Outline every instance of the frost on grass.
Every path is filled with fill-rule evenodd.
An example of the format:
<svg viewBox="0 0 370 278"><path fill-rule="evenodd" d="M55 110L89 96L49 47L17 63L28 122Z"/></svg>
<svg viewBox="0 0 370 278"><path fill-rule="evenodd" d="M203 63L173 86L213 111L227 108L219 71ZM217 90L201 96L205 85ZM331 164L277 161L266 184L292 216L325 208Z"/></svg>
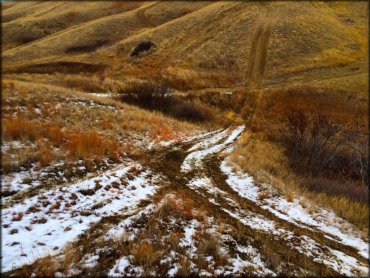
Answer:
<svg viewBox="0 0 370 278"><path fill-rule="evenodd" d="M310 229L316 229L327 234L327 238L334 240L346 245L356 248L361 256L368 258L369 247L367 242L365 242L359 237L360 232L351 224L337 216L331 211L321 209L313 215L309 213L303 208L298 199L295 199L290 202L276 191L272 186L264 185L257 186L253 181L253 178L237 169L233 170L228 159L225 159L221 165L221 171L228 176L226 181L228 185L242 197L252 201L264 209L269 211L279 218L305 228ZM259 198L259 194L263 191L269 193L261 201ZM342 227L346 226L351 233L346 233L340 229L338 222ZM235 169L238 166L233 165Z"/></svg>
<svg viewBox="0 0 370 278"><path fill-rule="evenodd" d="M120 214L123 209L130 210L136 207L139 202L155 194L157 187L154 183L158 177L153 179L149 170L134 174L133 167L129 165L119 167L94 178L75 184L43 192L38 195L6 209L2 210L2 247L3 253L7 254L2 260L2 272L8 271L34 261L49 254L58 253L68 242L72 241L89 228L91 224L99 221L104 217Z"/></svg>

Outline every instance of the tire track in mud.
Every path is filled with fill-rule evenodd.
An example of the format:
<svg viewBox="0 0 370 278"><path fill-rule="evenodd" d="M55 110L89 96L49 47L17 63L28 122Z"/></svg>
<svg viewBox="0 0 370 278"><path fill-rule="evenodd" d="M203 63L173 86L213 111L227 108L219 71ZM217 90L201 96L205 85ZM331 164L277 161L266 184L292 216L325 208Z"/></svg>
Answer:
<svg viewBox="0 0 370 278"><path fill-rule="evenodd" d="M293 231L298 234L308 236L318 242L322 243L326 246L343 251L343 252L352 256L363 263L367 263L367 260L358 253L358 250L353 247L349 246L333 240L327 237L333 237L333 235L324 232L304 223L299 222L296 224L280 218L270 211L257 205L255 202L242 197L226 183L227 176L219 170L222 160L216 155L209 158L205 164L206 174L208 176L212 176L212 185L219 188L225 192L229 198L231 198L243 209L263 216L276 222L278 226L286 230Z"/></svg>
<svg viewBox="0 0 370 278"><path fill-rule="evenodd" d="M238 220L230 217L228 213L224 211L214 198L218 198L202 189L189 188L188 184L194 177L204 175L204 169L193 169L190 173L186 173L179 171L187 155L187 150L194 149L195 144L187 144L185 145L179 144L172 149L156 158L157 171L166 175L171 181L171 186L175 192L179 188L188 192L189 196L201 203L208 202L215 214L224 219L225 223L231 223L252 240L254 247L258 249L267 261L271 261L275 260L282 261L295 261L298 265L308 267L314 273L322 275L338 275L338 273L325 268L320 264L316 263L311 260L307 260L307 257L300 253L293 251L288 254L285 253L286 245L282 242L261 231L252 228L243 224ZM223 208L234 209L228 202L223 202ZM218 135L226 130L216 134L221 140L226 137ZM272 250L267 246L274 246L278 250ZM228 196L230 199L225 201L234 202L234 200ZM197 145L203 145L206 143L202 141ZM214 144L218 144L219 140L214 140ZM275 271L277 267L276 263L273 267ZM271 254L276 258L270 258ZM273 261L269 263L274 265ZM165 162L165 164L159 162Z"/></svg>
<svg viewBox="0 0 370 278"><path fill-rule="evenodd" d="M220 166L225 151L230 151L233 145L244 129L240 128L221 130L155 150L148 151L146 166L151 169L151 172L162 177L162 184L158 189L155 196L174 193L180 190L184 192L193 199L195 208L201 204L207 203L211 208L213 218L221 218L224 223L228 223L239 230L248 240L249 244L258 250L269 268L276 273L284 273L281 268L285 268L286 273L309 273L313 275L340 275L359 276L366 275L362 266L366 268L367 260L358 255L355 249L327 238L325 234L305 225L297 225L282 219L255 203L238 195L226 182L227 176L221 171ZM96 241L104 235L113 227L117 227L124 220L141 213L153 200L149 199L142 202L134 209L130 209L128 213L123 212L117 215L105 217L91 226L74 242L74 246L78 247L83 254L93 254L96 247ZM104 270L98 265L92 269L93 273L105 275L108 269L112 268L116 261L120 256L119 252L110 248L99 250L99 263L104 264ZM145 228L147 224L142 217L134 218L131 225ZM342 269L340 260L342 256L353 259L353 264L346 266ZM245 238L237 238L237 244L245 245ZM190 168L181 171L186 160ZM116 244L113 239L104 242L110 244L109 246ZM149 213L144 217L150 217Z"/></svg>
<svg viewBox="0 0 370 278"><path fill-rule="evenodd" d="M212 203L218 213L226 212L225 218L232 217L246 226L251 238L256 237L260 238L262 234L274 241L273 245L278 246L282 250L289 249L296 263L301 267L310 269L321 275L344 275L364 275L364 270L368 261L358 254L354 248L335 241L329 238L322 232L306 225L296 225L278 217L269 211L258 206L254 203L246 199L241 197L226 184L226 178L220 170L220 153L229 147L236 137L229 141L232 131L226 132L226 136L220 135L224 130L210 137L220 136L213 143L208 145L204 142L199 143L198 150L194 145L190 148L186 146L176 147L161 158L163 162L168 160L172 162L166 164L172 166L165 170L158 170L163 172L167 175L170 174L177 182L172 186L184 186L184 184L192 190L199 194L202 199ZM200 155L193 155L193 158L200 160L203 164L196 161L193 164L193 169L178 172L184 164L179 165L180 157L183 157L185 162L192 153L200 153L204 146L209 147L212 151L206 150L204 156ZM209 178L211 183L205 187L189 186L194 179ZM342 269L341 264L345 262L340 258L344 257L347 261L352 259L356 262L346 268ZM264 221L267 226L272 226L272 230L256 229L253 224L263 224ZM194 151L186 156L186 148ZM224 145L219 141L224 141ZM281 254L283 259L285 254Z"/></svg>
<svg viewBox="0 0 370 278"><path fill-rule="evenodd" d="M271 34L272 24L270 20L264 19L259 25L254 36L251 49L247 74L247 86L248 90L259 89L262 87L263 78L265 70L267 53L269 40Z"/></svg>

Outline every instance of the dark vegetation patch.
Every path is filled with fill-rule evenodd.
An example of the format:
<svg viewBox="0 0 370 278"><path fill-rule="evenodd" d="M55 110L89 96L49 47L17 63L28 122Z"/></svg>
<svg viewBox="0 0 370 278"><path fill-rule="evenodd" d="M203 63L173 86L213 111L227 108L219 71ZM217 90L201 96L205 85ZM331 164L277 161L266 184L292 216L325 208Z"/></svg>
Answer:
<svg viewBox="0 0 370 278"><path fill-rule="evenodd" d="M88 52L92 52L103 46L108 44L110 42L107 40L96 40L96 41L89 44L85 44L68 47L65 51L65 53L69 54L78 53Z"/></svg>
<svg viewBox="0 0 370 278"><path fill-rule="evenodd" d="M318 89L307 87L297 87L271 93L262 99L251 124L252 131L265 133L270 139L283 147L291 168L306 179L306 187L310 190L338 196L344 196L352 200L363 202L368 201L368 135L367 103L358 96L345 92L340 92L328 89Z"/></svg>
<svg viewBox="0 0 370 278"><path fill-rule="evenodd" d="M45 63L26 66L10 70L6 70L6 73L34 73L49 74L58 72L61 73L94 73L103 71L107 66L100 64L92 64L76 62L66 62L60 61L62 62L51 62Z"/></svg>
<svg viewBox="0 0 370 278"><path fill-rule="evenodd" d="M134 48L130 55L132 57L137 57L141 54L150 50L153 50L156 46L153 42L149 41L142 41Z"/></svg>
<svg viewBox="0 0 370 278"><path fill-rule="evenodd" d="M120 97L120 100L126 103L138 106L151 111L159 111L178 119L196 122L202 122L208 120L212 120L214 116L212 109L207 105L199 101L182 99L174 95L171 89L165 83L145 82L135 83L125 90Z"/></svg>
<svg viewBox="0 0 370 278"><path fill-rule="evenodd" d="M355 184L345 183L343 181L321 177L317 177L315 178L307 179L305 186L309 191L311 191L328 194L328 195L341 196L345 196L351 200L364 203L368 203L368 192L366 188L362 186L356 186Z"/></svg>
<svg viewBox="0 0 370 278"><path fill-rule="evenodd" d="M17 193L19 191L3 191L3 189L0 193L0 196L3 197L8 197L13 195Z"/></svg>
<svg viewBox="0 0 370 278"><path fill-rule="evenodd" d="M185 96L185 99L197 99L202 102L216 109L224 111L232 111L241 116L242 118L247 119L252 112L251 108L255 107L256 99L256 94L245 90L237 90L239 91L213 92L214 91L203 92L196 95L189 94Z"/></svg>
<svg viewBox="0 0 370 278"><path fill-rule="evenodd" d="M33 36L27 36L19 38L18 43L19 41L19 45L26 44L36 40L40 38L41 37Z"/></svg>

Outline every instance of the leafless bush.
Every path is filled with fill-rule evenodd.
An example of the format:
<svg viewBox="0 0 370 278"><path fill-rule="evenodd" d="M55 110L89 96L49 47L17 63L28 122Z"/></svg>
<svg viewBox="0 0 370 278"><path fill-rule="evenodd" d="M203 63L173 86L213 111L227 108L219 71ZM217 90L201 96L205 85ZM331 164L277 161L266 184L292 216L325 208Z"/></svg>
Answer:
<svg viewBox="0 0 370 278"><path fill-rule="evenodd" d="M123 91L121 96L121 100L128 103L136 105L149 110L159 110L166 113L173 101L172 91L166 84L162 83L146 82L140 83L133 83L130 87Z"/></svg>
<svg viewBox="0 0 370 278"><path fill-rule="evenodd" d="M164 83L146 82L139 83L134 83L128 88L121 92L120 100L127 103L135 105L153 111L158 111L176 118L190 121L199 122L211 119L213 116L210 108L206 105L199 101L181 99L173 95L171 88Z"/></svg>
<svg viewBox="0 0 370 278"><path fill-rule="evenodd" d="M170 112L169 114L176 118L189 120L192 121L204 121L212 118L212 114L209 108L205 105L199 102L189 101L178 101L170 108Z"/></svg>
<svg viewBox="0 0 370 278"><path fill-rule="evenodd" d="M302 107L296 107L288 110L284 115L286 124L281 133L287 147L287 154L291 159L293 164L299 161L299 164L303 169L311 171L315 174L320 174L326 170L335 171L340 171L351 168L353 159L353 144L358 138L358 132L353 128L349 129L330 119L325 113L318 110L312 113L308 112ZM366 163L362 155L360 159L364 169ZM356 174L360 176L361 172Z"/></svg>

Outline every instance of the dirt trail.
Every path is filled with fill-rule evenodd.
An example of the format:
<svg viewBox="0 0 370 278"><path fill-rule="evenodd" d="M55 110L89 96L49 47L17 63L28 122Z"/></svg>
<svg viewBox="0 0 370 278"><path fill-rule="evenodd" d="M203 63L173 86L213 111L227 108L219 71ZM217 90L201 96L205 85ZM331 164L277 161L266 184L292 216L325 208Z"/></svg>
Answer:
<svg viewBox="0 0 370 278"><path fill-rule="evenodd" d="M367 260L359 250L337 239L335 232L331 234L312 225L308 225L299 221L291 221L272 212L268 209L240 196L237 192L233 191L226 181L227 177L220 169L223 158L242 131L240 128L224 130L198 142L194 141L190 144L180 144L165 152L154 159L153 164L157 165L156 170L167 176L171 182L173 188L186 187L196 192L202 200L215 206L215 214L221 213L226 218L231 217L244 225L247 233L252 237L259 237L263 235L271 241L271 245L278 247L274 255L283 260L287 252L293 258L298 267L312 271L317 274L323 274L325 269L326 274L363 275L367 272ZM264 248L263 244L259 247L266 257L269 257L268 248ZM365 250L367 243L363 243ZM345 265L350 261L349 265Z"/></svg>
<svg viewBox="0 0 370 278"><path fill-rule="evenodd" d="M269 40L272 28L272 24L270 20L264 19L259 25L254 36L251 49L247 74L247 86L248 90L259 89L262 87L263 78L265 70L266 60Z"/></svg>
<svg viewBox="0 0 370 278"><path fill-rule="evenodd" d="M133 263L127 265L130 256L124 254L130 245L126 242L115 243L121 233L128 233L133 241L142 231L147 239L153 232L154 220L163 228L163 232L156 230L154 236L162 241L166 239L165 233L173 231L196 232L200 224L215 227L212 223L215 219L229 228L220 233L222 249L230 255L229 268L214 265L213 274L233 274L236 268L240 268L239 274L251 273L257 275L285 274L321 276L330 275L365 276L368 268L367 252L368 244L355 236L341 231L331 222L321 217L314 217L307 212L296 202L289 203L271 187L254 184L252 179L232 169L227 158L236 141L244 129L244 125L217 131L162 148L149 151L147 155L148 159L144 167L127 166L108 171L91 180L69 187L80 199L80 210L95 209L90 222L84 223L74 244L84 255L82 259L98 257L97 263L89 268L84 268L80 274L93 274L105 275L109 273L145 275L140 265L136 269ZM211 212L204 221L210 224L200 223L194 219L190 221L166 219L160 214L149 220L158 211L158 200L154 202L150 196L175 196L179 192L191 199L194 211L206 204ZM187 235L188 247L178 250L162 250L162 256L168 256L169 260L176 260L171 264L165 264L156 270L158 275L168 275L177 269L178 261L185 256L193 262L197 256L191 253L195 243L191 243L192 236ZM136 197L137 201L126 203L129 199L141 194L136 187L140 187L150 193L147 197L140 198ZM272 196L262 200L258 200L258 194L262 189L269 192ZM56 200L60 199L56 190L43 194L43 198L49 195ZM71 203L65 192L64 199L61 203ZM109 198L117 199L113 206L107 202ZM95 202L92 197L106 195ZM31 200L24 200L24 204L34 204ZM199 274L200 270L192 266L193 271ZM16 270L6 274L20 274ZM89 184L88 188L84 190L84 184ZM128 246L120 249L114 246ZM121 186L128 182L131 186ZM5 241L11 243L9 239Z"/></svg>

